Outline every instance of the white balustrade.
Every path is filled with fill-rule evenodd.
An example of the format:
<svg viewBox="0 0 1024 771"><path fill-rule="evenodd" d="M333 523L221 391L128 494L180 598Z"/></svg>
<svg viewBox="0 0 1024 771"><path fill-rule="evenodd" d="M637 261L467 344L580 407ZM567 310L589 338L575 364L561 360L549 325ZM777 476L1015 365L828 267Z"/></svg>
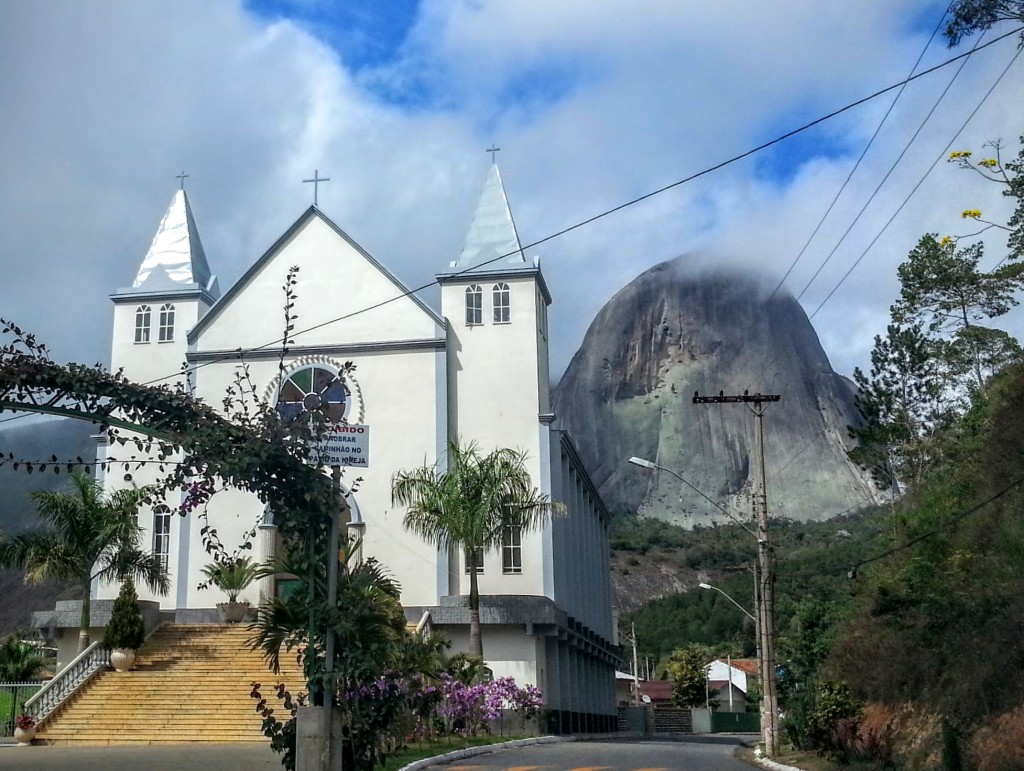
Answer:
<svg viewBox="0 0 1024 771"><path fill-rule="evenodd" d="M89 646L35 694L25 701L23 711L36 717L37 723L41 723L52 714L99 670L109 664L109 650L104 648L98 640Z"/></svg>

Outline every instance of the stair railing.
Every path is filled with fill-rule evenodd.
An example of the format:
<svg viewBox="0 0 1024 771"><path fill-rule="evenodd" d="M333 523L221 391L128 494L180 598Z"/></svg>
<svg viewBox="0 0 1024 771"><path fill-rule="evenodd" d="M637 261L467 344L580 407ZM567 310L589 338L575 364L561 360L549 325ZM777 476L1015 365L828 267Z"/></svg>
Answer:
<svg viewBox="0 0 1024 771"><path fill-rule="evenodd" d="M24 712L36 716L37 725L44 721L75 693L98 671L109 664L109 650L102 646L101 641L96 641L91 644L36 693L24 702Z"/></svg>
<svg viewBox="0 0 1024 771"><path fill-rule="evenodd" d="M110 650L104 647L99 640L90 645L35 694L24 702L23 712L35 716L38 726L50 716L99 671L109 666ZM164 622L159 622L145 637L146 642L164 626Z"/></svg>

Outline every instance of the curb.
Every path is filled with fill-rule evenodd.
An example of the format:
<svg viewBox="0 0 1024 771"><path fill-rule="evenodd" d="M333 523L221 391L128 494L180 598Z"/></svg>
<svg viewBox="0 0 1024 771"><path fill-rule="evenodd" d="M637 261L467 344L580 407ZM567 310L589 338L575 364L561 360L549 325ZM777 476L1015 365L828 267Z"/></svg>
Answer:
<svg viewBox="0 0 1024 771"><path fill-rule="evenodd" d="M459 750L419 760L402 767L399 771L419 771L439 764L471 757L501 750L541 744L559 743L572 741L574 737L545 736L515 740Z"/></svg>
<svg viewBox="0 0 1024 771"><path fill-rule="evenodd" d="M763 757L761 746L759 744L755 749L755 761L762 767L774 771L803 771L803 769L782 764Z"/></svg>

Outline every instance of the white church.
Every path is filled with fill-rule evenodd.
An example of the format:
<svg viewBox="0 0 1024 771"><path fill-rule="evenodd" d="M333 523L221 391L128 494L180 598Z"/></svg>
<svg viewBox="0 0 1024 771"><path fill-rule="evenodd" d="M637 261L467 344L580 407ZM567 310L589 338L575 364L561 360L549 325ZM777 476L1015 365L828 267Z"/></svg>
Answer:
<svg viewBox="0 0 1024 771"><path fill-rule="evenodd" d="M429 307L314 204L223 295L204 252L186 194L177 190L131 286L115 292L111 367L137 382L149 382L191 366L188 388L209 404L218 405L239 371L242 355L256 387L285 414L316 401L352 436L344 481L363 479L349 499L353 524L363 534L363 554L376 557L400 584L407 621L427 624L452 640L454 650L468 649L468 579L465 555L440 551L402 527L404 511L391 503L393 473L443 461L449 440L475 441L484 452L503 446L525 451L531 477L541 492L564 504L568 513L533 533L510 532L501 548L485 554L478 572L485 663L497 675L541 687L558 731L614 730L616 644L609 571L608 514L568 435L559 429L549 401L548 312L551 297L538 260L524 256L496 164L491 166L461 253L436 276L441 289L440 313ZM158 600L163 619L190 623L216 620L215 604L225 599L216 589L200 590L201 568L212 560L201 542L197 511L183 517L165 506L141 515L151 547L167 564L173 587L167 596L148 596L140 585L140 599ZM227 489L212 498L207 515L229 551L256 525L255 558L271 558L277 545L276 531L254 495ZM290 267L297 266L296 331L300 331L279 374L282 338L286 280ZM267 581L241 597L257 604L261 594L287 589ZM99 586L96 599L113 599L117 587ZM99 461L118 453L100 444ZM107 485L125 484L111 473Z"/></svg>

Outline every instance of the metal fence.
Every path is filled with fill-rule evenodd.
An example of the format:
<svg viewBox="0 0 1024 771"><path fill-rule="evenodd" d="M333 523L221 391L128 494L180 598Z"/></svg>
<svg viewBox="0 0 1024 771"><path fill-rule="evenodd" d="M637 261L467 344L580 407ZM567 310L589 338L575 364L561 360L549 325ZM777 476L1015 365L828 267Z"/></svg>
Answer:
<svg viewBox="0 0 1024 771"><path fill-rule="evenodd" d="M714 711L711 716L711 727L713 733L727 732L748 733L758 733L760 729L760 715L756 712L730 712Z"/></svg>
<svg viewBox="0 0 1024 771"><path fill-rule="evenodd" d="M39 681L31 682L9 683L0 683L0 742L13 740L15 725L15 718L23 712L23 706L25 701L42 687L43 682Z"/></svg>

